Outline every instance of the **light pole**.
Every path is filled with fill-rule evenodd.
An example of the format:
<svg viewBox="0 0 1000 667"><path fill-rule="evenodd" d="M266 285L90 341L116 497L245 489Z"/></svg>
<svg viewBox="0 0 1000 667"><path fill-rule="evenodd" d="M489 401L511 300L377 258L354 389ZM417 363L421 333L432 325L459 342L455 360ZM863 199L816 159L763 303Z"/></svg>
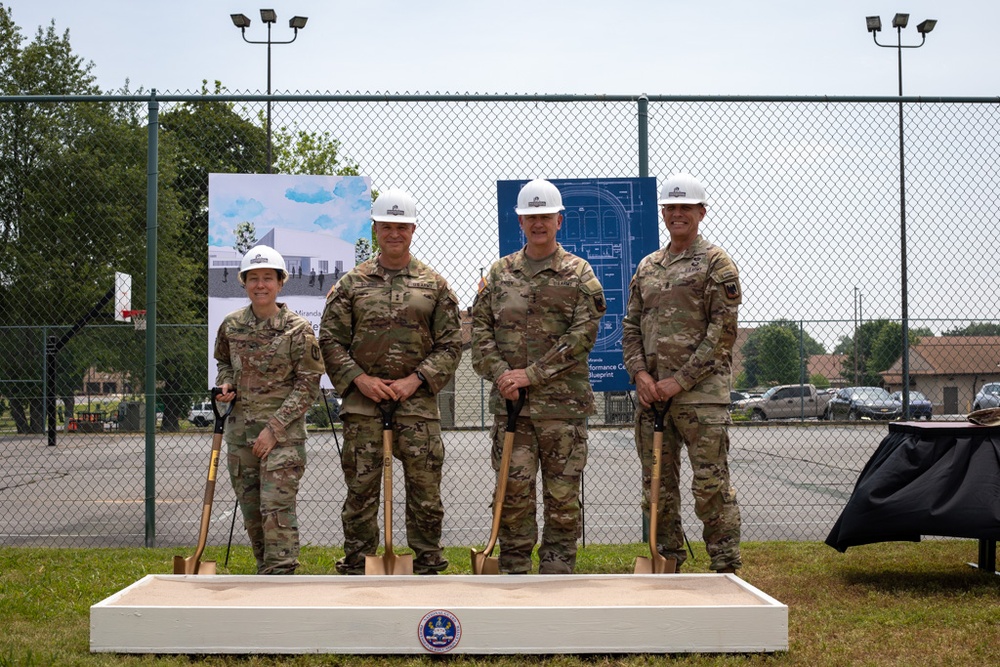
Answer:
<svg viewBox="0 0 1000 667"><path fill-rule="evenodd" d="M854 347L854 385L857 386L859 382L859 352L860 348L859 343L859 324L860 302L859 288L855 287L854 290L854 335L853 339Z"/></svg>
<svg viewBox="0 0 1000 667"><path fill-rule="evenodd" d="M289 20L289 27L295 30L292 39L285 41L271 41L271 27L277 20L276 12L272 9L260 9L261 21L267 25L267 41L257 41L246 39L245 30L251 25L251 20L244 14L231 14L231 20L236 27L241 29L241 33L244 41L250 44L267 44L267 96L271 96L271 44L289 44L295 41L299 30L305 27L308 17L296 16ZM271 100L267 99L267 119L266 123L267 143L267 174L272 172L272 140L271 117Z"/></svg>
<svg viewBox="0 0 1000 667"><path fill-rule="evenodd" d="M901 98L898 105L899 163L900 223L901 263L901 317L902 339L901 375L902 393L902 412L904 420L909 416L909 363L908 318L907 253L905 187L905 163L903 104ZM896 13L892 21L892 26L897 32L897 45L878 43L877 34L882 28L880 16L866 16L866 28L872 34L875 44L880 47L897 49L898 77L898 94L902 99L903 93L902 62L902 49L923 47L927 34L933 30L937 21L932 19L925 20L917 25L917 30L921 37L920 43L913 45L902 45L901 32L908 24L909 14Z"/></svg>

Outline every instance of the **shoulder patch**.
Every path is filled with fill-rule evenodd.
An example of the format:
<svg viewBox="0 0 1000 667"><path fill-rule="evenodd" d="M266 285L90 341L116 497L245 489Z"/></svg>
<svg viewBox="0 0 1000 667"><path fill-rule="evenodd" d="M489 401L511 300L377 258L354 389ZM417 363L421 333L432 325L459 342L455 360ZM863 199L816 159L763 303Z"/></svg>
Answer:
<svg viewBox="0 0 1000 667"><path fill-rule="evenodd" d="M603 293L600 293L593 296L594 300L595 306L598 312L603 313L607 311L607 305Z"/></svg>
<svg viewBox="0 0 1000 667"><path fill-rule="evenodd" d="M740 287L738 281L733 280L723 283L723 286L726 297L731 300L736 299L740 297Z"/></svg>

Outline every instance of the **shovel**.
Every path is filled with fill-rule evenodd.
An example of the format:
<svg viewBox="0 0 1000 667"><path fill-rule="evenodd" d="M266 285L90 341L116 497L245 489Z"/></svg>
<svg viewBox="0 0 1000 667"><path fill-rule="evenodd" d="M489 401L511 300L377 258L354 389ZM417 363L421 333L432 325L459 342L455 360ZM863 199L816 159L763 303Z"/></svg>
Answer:
<svg viewBox="0 0 1000 667"><path fill-rule="evenodd" d="M383 557L375 554L365 556L365 575L402 575L413 574L413 554L398 555L393 552L392 533L392 469L393 415L398 406L396 401L377 403L382 419L383 453L384 519L383 517L385 547Z"/></svg>
<svg viewBox="0 0 1000 667"><path fill-rule="evenodd" d="M670 401L667 401L662 410L658 410L655 403L651 407L654 417L653 464L651 477L650 498L649 543L650 557L641 556L636 558L634 569L634 574L649 574L674 573L676 569L676 559L667 559L658 552L657 545L657 524L662 461L662 448L665 417L670 406Z"/></svg>
<svg viewBox="0 0 1000 667"><path fill-rule="evenodd" d="M211 575L216 574L216 561L199 562L206 543L215 489L219 458L223 437L225 421L232 411L235 403L235 399L229 403L228 408L224 413L220 413L216 399L222 392L220 388L216 387L211 390L211 404L215 417L211 455L209 468L204 497L202 515L198 543L195 554L190 557L174 556L173 565L174 574L194 574Z"/></svg>
<svg viewBox="0 0 1000 667"><path fill-rule="evenodd" d="M488 543L481 552L471 548L471 561L473 574L500 574L498 558L491 556L498 537L503 501L505 496L517 419L526 399L526 389L520 388L517 402L506 401L507 413L507 420L498 479L493 506L493 518L491 531Z"/></svg>

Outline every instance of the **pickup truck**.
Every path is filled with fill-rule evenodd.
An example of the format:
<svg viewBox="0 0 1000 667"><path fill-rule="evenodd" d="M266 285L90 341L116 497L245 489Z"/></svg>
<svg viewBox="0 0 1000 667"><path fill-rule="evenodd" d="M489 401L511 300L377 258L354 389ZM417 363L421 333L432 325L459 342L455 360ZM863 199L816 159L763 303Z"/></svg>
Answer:
<svg viewBox="0 0 1000 667"><path fill-rule="evenodd" d="M819 393L813 384L801 384L775 386L769 389L759 398L752 398L735 402L733 410L748 414L751 420L761 422L771 419L824 418L827 404L833 395L829 393Z"/></svg>

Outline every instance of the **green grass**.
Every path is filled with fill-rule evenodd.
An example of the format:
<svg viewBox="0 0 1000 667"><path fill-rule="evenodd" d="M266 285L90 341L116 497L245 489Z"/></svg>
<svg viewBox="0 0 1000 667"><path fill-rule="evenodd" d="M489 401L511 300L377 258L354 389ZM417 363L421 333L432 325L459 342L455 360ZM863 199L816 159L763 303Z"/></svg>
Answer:
<svg viewBox="0 0 1000 667"><path fill-rule="evenodd" d="M945 540L854 547L843 555L822 544L797 542L745 543L743 579L789 606L789 651L776 654L533 656L412 656L388 657L323 655L261 656L173 656L89 654L89 607L149 573L171 573L173 555L191 556L190 549L60 549L0 548L0 667L58 665L232 665L251 667L270 665L410 666L439 664L508 667L525 664L564 667L679 665L802 665L956 665L971 666L1000 664L1000 576L985 575L965 565L977 557L976 541ZM579 550L579 573L631 573L634 556L643 554L643 545L591 546ZM339 550L306 546L302 551L300 575L333 574ZM254 563L247 547L234 548L227 571L223 568L224 548L208 548L202 560L217 560L220 573L252 574ZM448 548L449 573L469 573L469 548ZM703 546L695 545L698 560L685 564L685 572L707 571Z"/></svg>

